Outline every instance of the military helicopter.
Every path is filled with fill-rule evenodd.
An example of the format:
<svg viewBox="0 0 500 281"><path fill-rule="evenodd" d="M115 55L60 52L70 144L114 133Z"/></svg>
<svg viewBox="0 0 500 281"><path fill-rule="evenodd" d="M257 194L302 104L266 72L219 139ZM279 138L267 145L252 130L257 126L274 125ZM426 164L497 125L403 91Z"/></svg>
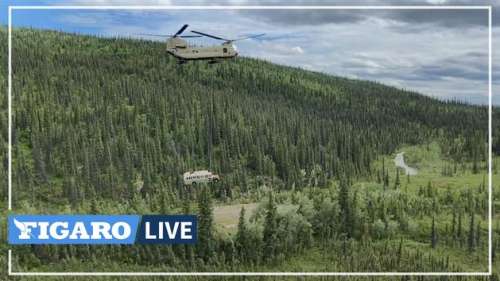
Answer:
<svg viewBox="0 0 500 281"><path fill-rule="evenodd" d="M178 63L181 64L191 60L207 60L211 63L215 63L221 60L235 58L238 54L236 46L232 44L233 42L262 36L265 34L260 34L249 36L233 39L228 39L193 30L191 32L198 35L181 35L189 25L185 23L174 35L143 34L139 35L166 37L170 37L166 40L167 52L178 59ZM207 46L198 46L190 45L184 38L202 37L203 36L224 41L221 45Z"/></svg>

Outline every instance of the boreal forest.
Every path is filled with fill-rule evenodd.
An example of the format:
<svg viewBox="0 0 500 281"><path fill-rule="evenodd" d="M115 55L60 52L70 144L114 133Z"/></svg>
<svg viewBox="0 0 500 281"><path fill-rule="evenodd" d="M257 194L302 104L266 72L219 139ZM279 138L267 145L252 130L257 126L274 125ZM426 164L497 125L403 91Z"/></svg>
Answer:
<svg viewBox="0 0 500 281"><path fill-rule="evenodd" d="M79 271L84 272L487 272L488 265L488 107L456 101L444 101L370 81L350 79L273 64L259 59L242 57L214 64L201 61L180 65L166 53L164 43L137 39L95 37L44 30L14 28L12 42L12 167L13 211L7 211L7 95L0 95L0 130L2 163L0 196L2 200L0 259L3 271L7 269L7 250L12 249L13 271L44 272ZM198 243L194 245L69 245L7 246L6 216L11 213L20 214L196 214L198 218ZM393 280L499 280L500 220L500 190L497 185L500 148L498 121L500 109L493 107L493 275L481 277L394 277ZM206 184L185 185L182 176L185 171L208 170L220 176L220 181ZM7 31L0 27L0 89L7 89ZM11 280L73 280L69 277L16 277ZM216 280L244 280L240 277L219 276ZM202 277L169 277L173 280L196 280ZM133 280L168 279L159 277L134 277ZM94 280L114 280L118 277L100 277ZM258 280L273 280L278 277L262 278ZM351 280L367 280L363 276Z"/></svg>

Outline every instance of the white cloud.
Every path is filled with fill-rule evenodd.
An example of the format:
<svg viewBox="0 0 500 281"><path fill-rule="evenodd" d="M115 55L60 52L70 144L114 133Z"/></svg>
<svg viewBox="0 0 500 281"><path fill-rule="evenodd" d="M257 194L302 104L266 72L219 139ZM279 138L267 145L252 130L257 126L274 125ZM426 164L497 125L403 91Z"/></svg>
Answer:
<svg viewBox="0 0 500 281"><path fill-rule="evenodd" d="M263 52L274 55L281 56L287 56L300 55L304 54L304 50L299 46L290 46L286 44L277 43L271 42L264 42L260 44L258 48L260 48Z"/></svg>
<svg viewBox="0 0 500 281"><path fill-rule="evenodd" d="M296 52L298 54L304 54L304 50L299 46L295 46L297 47L293 47L292 50Z"/></svg>

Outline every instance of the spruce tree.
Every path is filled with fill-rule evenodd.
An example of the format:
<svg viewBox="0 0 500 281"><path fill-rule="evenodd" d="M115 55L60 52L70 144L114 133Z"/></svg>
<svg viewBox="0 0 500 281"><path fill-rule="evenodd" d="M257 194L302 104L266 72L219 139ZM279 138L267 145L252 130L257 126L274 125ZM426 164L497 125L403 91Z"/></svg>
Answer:
<svg viewBox="0 0 500 281"><path fill-rule="evenodd" d="M458 219L457 231L457 235L456 236L459 241L460 246L462 246L462 214L462 210L459 210Z"/></svg>
<svg viewBox="0 0 500 281"><path fill-rule="evenodd" d="M470 221L468 237L468 249L470 252L474 251L475 245L475 216L472 210L470 216Z"/></svg>
<svg viewBox="0 0 500 281"><path fill-rule="evenodd" d="M457 216L456 215L456 209L454 208L452 212L452 216L451 229L451 235L452 237L456 237L456 233L455 233Z"/></svg>
<svg viewBox="0 0 500 281"><path fill-rule="evenodd" d="M396 171L396 177L394 185L395 189L398 189L399 188L401 183L400 182L400 175L399 168L397 168Z"/></svg>
<svg viewBox="0 0 500 281"><path fill-rule="evenodd" d="M246 224L245 217L245 208L243 207L240 212L238 227L235 240L235 247L240 261L244 262L247 260L247 256L246 252L249 247L251 247L248 242L249 242L248 231Z"/></svg>
<svg viewBox="0 0 500 281"><path fill-rule="evenodd" d="M276 249L278 241L277 238L277 209L272 192L269 192L269 198L266 210L266 215L264 224L263 239L263 260L268 261L274 259L276 254Z"/></svg>
<svg viewBox="0 0 500 281"><path fill-rule="evenodd" d="M339 192L338 200L340 208L340 216L341 232L349 238L352 236L352 217L351 219L352 213L349 195L349 186L344 176L340 181Z"/></svg>
<svg viewBox="0 0 500 281"><path fill-rule="evenodd" d="M437 234L435 222L435 218L433 215L432 219L431 236L431 246L434 250L436 248L437 244Z"/></svg>
<svg viewBox="0 0 500 281"><path fill-rule="evenodd" d="M214 247L213 226L212 202L211 195L209 189L205 186L202 190L201 194L199 198L198 206L199 210L198 217L198 234L197 255L201 258L206 262L210 260L210 259L213 254Z"/></svg>
<svg viewBox="0 0 500 281"><path fill-rule="evenodd" d="M389 186L389 175L387 171L383 174L385 174L384 177L384 190L386 190Z"/></svg>

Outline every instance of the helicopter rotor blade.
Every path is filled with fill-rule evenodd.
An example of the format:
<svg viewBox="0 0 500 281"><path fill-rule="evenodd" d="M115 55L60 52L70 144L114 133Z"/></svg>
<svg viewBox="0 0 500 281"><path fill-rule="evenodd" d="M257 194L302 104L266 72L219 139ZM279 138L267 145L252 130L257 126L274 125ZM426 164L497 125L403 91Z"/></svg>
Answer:
<svg viewBox="0 0 500 281"><path fill-rule="evenodd" d="M254 38L260 37L265 35L265 33L253 35L248 36L234 39L229 39L220 37L197 31L192 30L191 32L208 37L219 40L222 40L228 42L232 42L237 41Z"/></svg>
<svg viewBox="0 0 500 281"><path fill-rule="evenodd" d="M188 26L188 24L184 24L179 31L178 31L172 36L175 37L176 37L180 35Z"/></svg>
<svg viewBox="0 0 500 281"><path fill-rule="evenodd" d="M167 38L170 37L190 38L194 38L203 37L200 35L182 35L178 36L163 34L134 34L137 35L146 36L163 37Z"/></svg>
<svg viewBox="0 0 500 281"><path fill-rule="evenodd" d="M201 32L192 30L191 32L197 34L208 37L219 40L227 41L231 41L232 40L216 36Z"/></svg>
<svg viewBox="0 0 500 281"><path fill-rule="evenodd" d="M237 41L249 39L254 38L261 37L265 35L265 33L260 34L252 35L248 36L239 38L236 38L238 39L228 40L232 42Z"/></svg>

